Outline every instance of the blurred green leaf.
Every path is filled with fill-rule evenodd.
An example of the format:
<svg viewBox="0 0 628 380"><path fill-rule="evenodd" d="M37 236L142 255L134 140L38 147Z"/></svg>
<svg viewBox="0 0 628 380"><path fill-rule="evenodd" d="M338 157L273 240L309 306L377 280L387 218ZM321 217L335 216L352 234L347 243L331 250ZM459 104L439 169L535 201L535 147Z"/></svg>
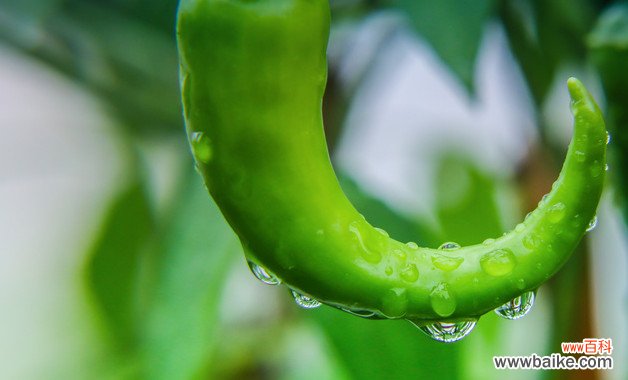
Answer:
<svg viewBox="0 0 628 380"><path fill-rule="evenodd" d="M628 223L628 171L624 169L628 166L628 11L628 3L619 3L604 11L588 39L588 44L592 59L598 69L605 93L607 104L607 125L612 137L610 142L609 157L611 169L609 173L612 179L616 181L617 195L623 210L624 218Z"/></svg>
<svg viewBox="0 0 628 380"><path fill-rule="evenodd" d="M434 49L438 55L464 85L468 89L472 89L477 52L483 36L485 25L492 15L495 4L494 0L462 1L450 0L439 1L419 0L392 0L392 4L407 14L413 27Z"/></svg>
<svg viewBox="0 0 628 380"><path fill-rule="evenodd" d="M141 292L140 285L140 268L148 244L153 236L155 223L145 189L142 183L137 179L120 194L109 209L98 238L88 257L87 280L109 332L113 336L115 349L131 355L137 347L138 335L138 326L141 322L140 303Z"/></svg>
<svg viewBox="0 0 628 380"><path fill-rule="evenodd" d="M320 325L335 349L343 368L355 379L402 379L431 378L456 379L462 369L458 367L458 344L445 345L432 341L409 323L402 321L377 321L365 320L328 307L324 307L307 316ZM340 174L340 181L343 189L354 205L369 221L385 229L396 239L421 242L434 240L434 232L427 229L419 223L398 214L382 202L364 192L350 177Z"/></svg>
<svg viewBox="0 0 628 380"><path fill-rule="evenodd" d="M435 184L436 208L435 212L440 225L443 238L440 242L453 241L463 246L477 244L488 238L498 238L505 230L498 208L498 181L495 176L484 171L471 160L453 153L444 153L437 163ZM503 378L503 373L495 370L490 365L492 358L503 343L500 333L504 331L507 321L497 318L492 313L481 318L473 332L461 342L459 357L460 365L463 369L462 378L471 380L481 378L486 380L493 379L497 380Z"/></svg>
<svg viewBox="0 0 628 380"><path fill-rule="evenodd" d="M334 347L340 361L354 379L394 379L398 380L411 379L457 379L463 370L460 366L459 355L460 343L444 344L431 340L408 322L396 320L392 321L387 320L377 321L363 319L329 307L325 307L309 316L317 322L325 332L330 342Z"/></svg>
<svg viewBox="0 0 628 380"><path fill-rule="evenodd" d="M61 7L63 0L26 0L24 1L6 1L0 2L0 39L25 49L29 49L38 44L42 37L43 31L42 22L52 14L56 13Z"/></svg>
<svg viewBox="0 0 628 380"><path fill-rule="evenodd" d="M481 243L485 238L497 238L503 231L496 199L496 186L495 179L487 173L483 172L469 159L453 155L445 155L438 161L435 195L436 193L436 214L442 230L442 234L446 240L455 242L463 246Z"/></svg>
<svg viewBox="0 0 628 380"><path fill-rule="evenodd" d="M563 267L547 285L552 295L553 320L549 322L552 327L549 352L558 352L561 342L578 342L595 335L591 322L592 316L591 312L592 308L589 286L591 286L588 268L589 264L586 245L581 243L567 263ZM560 371L548 371L543 378L548 379L561 379L571 371L564 370Z"/></svg>
<svg viewBox="0 0 628 380"><path fill-rule="evenodd" d="M531 3L514 0L505 0L500 2L500 17L506 31L509 40L510 46L520 66L532 96L536 104L540 105L545 98L550 87L556 68L556 63L551 61L546 55L540 44L536 30L536 19L535 12Z"/></svg>
<svg viewBox="0 0 628 380"><path fill-rule="evenodd" d="M176 198L177 204L164 235L160 254L155 265L156 270L151 293L152 304L144 327L143 350L145 378L174 380L181 379L204 378L209 365L210 355L216 337L218 304L229 266L233 259L242 255L238 240L209 196L197 174L193 173L181 186Z"/></svg>
<svg viewBox="0 0 628 380"><path fill-rule="evenodd" d="M499 8L499 14L506 31L511 48L520 66L525 77L530 91L537 106L542 104L553 81L553 77L559 65L574 61L582 61L585 55L584 37L590 28L597 12L596 5L586 0L535 0L531 1L501 0Z"/></svg>
<svg viewBox="0 0 628 380"><path fill-rule="evenodd" d="M401 215L393 210L380 200L368 194L349 176L343 173L339 173L339 180L341 187L356 209L364 215L366 219L376 224L381 228L385 229L391 236L400 241L412 241L421 244L431 244L435 239L436 232L429 228L426 223Z"/></svg>
<svg viewBox="0 0 628 380"><path fill-rule="evenodd" d="M149 4L122 5L101 1L68 0L63 2L47 1L37 5L16 7L0 4L0 39L49 64L72 79L81 83L108 103L111 109L124 122L119 125L137 132L151 133L180 131L182 122L178 85L178 69L174 30L175 8L171 0L155 8L171 13L160 16L171 19L171 27L165 28L162 22L148 16L153 11L142 12L141 7Z"/></svg>
<svg viewBox="0 0 628 380"><path fill-rule="evenodd" d="M175 15L179 0L161 0L157 1L153 0L91 0L92 3L108 7L116 11L116 13L124 14L154 28L174 36L175 28ZM85 3L85 0L77 0Z"/></svg>

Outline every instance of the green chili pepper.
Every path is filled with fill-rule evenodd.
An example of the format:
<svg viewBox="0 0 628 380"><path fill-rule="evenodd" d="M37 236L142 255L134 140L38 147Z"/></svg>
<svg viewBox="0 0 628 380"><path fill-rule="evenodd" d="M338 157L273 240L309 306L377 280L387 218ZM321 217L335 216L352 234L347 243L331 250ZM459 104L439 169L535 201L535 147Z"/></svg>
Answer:
<svg viewBox="0 0 628 380"><path fill-rule="evenodd" d="M481 315L495 308L504 317L515 318L527 312L536 289L547 280L565 263L595 216L605 176L606 129L595 101L580 82L572 77L568 82L575 122L574 135L561 174L548 195L539 203L539 207L511 232L478 245L462 247L449 242L438 249L419 248L417 244L397 242L381 229L374 228L359 214L343 194L330 163L322 127L321 106L326 77L326 48L329 30L329 6L327 0L183 0L179 6L178 29L183 104L188 133L198 168L214 200L240 239L256 276L268 283L284 282L292 290L299 305L312 308L322 302L368 318L407 318L438 340L453 341L467 334Z"/></svg>

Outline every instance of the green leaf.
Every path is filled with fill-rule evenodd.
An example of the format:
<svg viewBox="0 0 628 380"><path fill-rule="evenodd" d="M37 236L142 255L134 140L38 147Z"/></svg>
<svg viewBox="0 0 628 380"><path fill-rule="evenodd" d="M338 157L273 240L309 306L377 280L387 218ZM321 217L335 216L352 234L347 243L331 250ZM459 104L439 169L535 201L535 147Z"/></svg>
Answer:
<svg viewBox="0 0 628 380"><path fill-rule="evenodd" d="M618 169L628 167L628 27L628 3L620 3L605 10L588 39L588 45L592 59L598 70L602 81L607 103L607 126L612 137L609 148L610 176L615 183L618 200L623 210L624 219L628 222L628 171Z"/></svg>
<svg viewBox="0 0 628 380"><path fill-rule="evenodd" d="M108 211L99 236L89 255L87 270L87 282L107 328L113 337L115 349L128 354L132 354L137 345L138 335L138 326L140 322L140 268L148 244L153 236L154 221L147 195L142 183L136 180L118 196Z"/></svg>
<svg viewBox="0 0 628 380"><path fill-rule="evenodd" d="M323 307L308 316L321 326L335 350L339 360L353 379L380 379L413 380L425 378L442 379L457 379L462 371L459 364L460 343L445 344L431 340L408 322L397 320L384 320L380 321L366 320L329 307Z"/></svg>
<svg viewBox="0 0 628 380"><path fill-rule="evenodd" d="M437 1L423 0L393 0L392 4L403 11L406 12L414 29L432 46L437 54L465 86L468 89L472 89L477 52L483 36L485 26L492 14L495 1L491 0L464 1L448 0Z"/></svg>
<svg viewBox="0 0 628 380"><path fill-rule="evenodd" d="M356 209L364 215L366 219L387 231L394 238L401 241L412 241L420 244L429 244L433 242L436 232L431 230L426 224L395 212L390 207L380 200L368 194L349 176L343 173L339 173L339 180L341 187Z"/></svg>
<svg viewBox="0 0 628 380"><path fill-rule="evenodd" d="M118 124L135 132L155 134L156 132L179 133L182 122L177 73L178 67L174 34L175 9L171 1L142 12L142 6L150 6L149 2L127 6L97 1L63 1L47 0L38 5L31 1L18 7L0 5L0 39L55 68L68 77L79 82L107 102L114 113L125 122ZM169 12L159 17L151 13L157 9ZM170 18L170 27L165 28L160 18Z"/></svg>
<svg viewBox="0 0 628 380"><path fill-rule="evenodd" d="M307 317L319 325L326 335L330 343L335 349L339 362L353 379L406 379L429 378L456 379L462 369L458 366L459 344L446 345L436 342L425 336L408 322L402 321L376 321L362 319L329 307L325 306L318 310L308 313ZM340 174L340 181L343 189L354 205L369 221L385 229L396 239L421 242L434 240L434 232L427 229L419 223L398 214L382 202L364 192L356 183L347 176Z"/></svg>
<svg viewBox="0 0 628 380"><path fill-rule="evenodd" d="M165 232L162 253L155 264L156 270L152 288L152 303L144 328L143 350L145 378L174 380L179 379L204 378L216 336L218 304L230 263L242 254L237 238L204 188L198 175L194 173L181 187L181 191L177 196L178 204L171 218L171 224Z"/></svg>
<svg viewBox="0 0 628 380"><path fill-rule="evenodd" d="M519 64L527 83L528 87L537 106L543 102L550 88L556 68L556 63L552 61L547 57L538 40L536 28L536 19L534 10L530 2L522 2L514 0L505 0L500 3L500 17L506 31L510 46Z"/></svg>
<svg viewBox="0 0 628 380"><path fill-rule="evenodd" d="M499 3L499 14L506 31L511 48L520 66L534 100L537 106L541 105L547 95L558 67L562 64L574 61L582 61L585 55L584 36L591 26L597 10L588 0L537 0L528 2L515 0L504 0Z"/></svg>
<svg viewBox="0 0 628 380"><path fill-rule="evenodd" d="M436 184L436 214L442 230L442 234L446 240L455 242L461 245L480 244L485 238L495 238L501 235L503 231L496 199L496 184L494 178L483 172L468 159L453 155L444 155L438 162Z"/></svg>
<svg viewBox="0 0 628 380"><path fill-rule="evenodd" d="M441 227L441 232L445 241L452 241L464 246L478 244L487 238L496 238L504 232L497 201L498 183L494 176L484 171L469 159L452 153L446 153L439 159L436 170L437 176L435 183L436 205L435 212ZM508 321L497 318L491 313L480 319L474 331L462 341L459 355L460 361L459 365L464 369L461 377L465 379L503 379L503 373L494 370L491 359L504 343L501 333L507 329Z"/></svg>

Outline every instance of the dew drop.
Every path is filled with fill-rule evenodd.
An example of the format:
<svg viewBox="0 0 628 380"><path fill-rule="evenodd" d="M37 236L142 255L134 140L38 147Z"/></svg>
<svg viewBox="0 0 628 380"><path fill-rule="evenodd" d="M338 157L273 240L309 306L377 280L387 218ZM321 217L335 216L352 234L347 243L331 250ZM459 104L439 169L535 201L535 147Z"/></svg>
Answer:
<svg viewBox="0 0 628 380"><path fill-rule="evenodd" d="M393 274L393 268L391 266L387 266L385 269L385 274L389 276Z"/></svg>
<svg viewBox="0 0 628 380"><path fill-rule="evenodd" d="M586 230L586 232L589 232L593 230L597 226L598 220L597 215L595 215L588 224Z"/></svg>
<svg viewBox="0 0 628 380"><path fill-rule="evenodd" d="M545 194L538 203L538 207L539 207L543 206L546 202L548 197L548 194Z"/></svg>
<svg viewBox="0 0 628 380"><path fill-rule="evenodd" d="M607 164L605 164L605 171L608 171L609 169L609 165Z"/></svg>
<svg viewBox="0 0 628 380"><path fill-rule="evenodd" d="M378 249L382 248L378 243L375 237L371 234L363 234L360 228L359 222L355 221L349 224L349 230L354 236L360 247L360 253L364 260L370 263L376 264L381 261L381 255Z"/></svg>
<svg viewBox="0 0 628 380"><path fill-rule="evenodd" d="M558 183L560 182L556 181L552 183L551 190L555 190L558 186Z"/></svg>
<svg viewBox="0 0 628 380"><path fill-rule="evenodd" d="M491 238L487 238L489 239L484 240L482 244L485 245L490 245L494 243L495 241L495 239Z"/></svg>
<svg viewBox="0 0 628 380"><path fill-rule="evenodd" d="M524 247L530 250L536 249L539 245L539 240L538 236L534 233L531 233L527 235L522 239L522 243Z"/></svg>
<svg viewBox="0 0 628 380"><path fill-rule="evenodd" d="M313 298L304 295L294 290L291 290L291 293L294 299L296 304L301 307L307 309L317 308L317 307L321 306L321 303L317 300Z"/></svg>
<svg viewBox="0 0 628 380"><path fill-rule="evenodd" d="M211 143L208 137L202 132L193 132L190 137L190 141L193 153L197 160L204 163L208 163L212 157L212 150Z"/></svg>
<svg viewBox="0 0 628 380"><path fill-rule="evenodd" d="M575 154L576 161L581 163L585 161L586 161L586 153L585 153L581 151L576 151Z"/></svg>
<svg viewBox="0 0 628 380"><path fill-rule="evenodd" d="M385 294L382 299L381 310L382 314L388 318L399 318L405 315L406 311L407 311L408 301L405 288L393 288L388 290Z"/></svg>
<svg viewBox="0 0 628 380"><path fill-rule="evenodd" d="M609 144L611 140L611 136L607 130L606 133L606 142L607 146Z"/></svg>
<svg viewBox="0 0 628 380"><path fill-rule="evenodd" d="M247 261L251 271L257 279L266 284L271 285L278 285L281 281L277 277L267 270L251 261Z"/></svg>
<svg viewBox="0 0 628 380"><path fill-rule="evenodd" d="M404 251L397 249L396 249L392 251L393 255L403 261L405 261L407 257L406 251L405 253Z"/></svg>
<svg viewBox="0 0 628 380"><path fill-rule="evenodd" d="M408 242L407 241L406 246L413 250L417 250L419 248L417 244L418 243L412 242Z"/></svg>
<svg viewBox="0 0 628 380"><path fill-rule="evenodd" d="M532 213L533 212L528 212L525 217L524 220L524 222L527 221L530 217Z"/></svg>
<svg viewBox="0 0 628 380"><path fill-rule="evenodd" d="M516 232L520 232L519 233L524 231L525 229L525 225L521 223L520 223L516 225L515 230Z"/></svg>
<svg viewBox="0 0 628 380"><path fill-rule="evenodd" d="M514 255L511 250L505 248L494 250L483 255L480 260L480 264L483 271L492 276L498 277L509 274L514 268L516 264L516 260Z"/></svg>
<svg viewBox="0 0 628 380"><path fill-rule="evenodd" d="M375 230L383 236L385 237L389 237L389 234L383 229L375 227Z"/></svg>
<svg viewBox="0 0 628 380"><path fill-rule="evenodd" d="M548 220L552 223L557 223L561 221L564 217L565 215L566 207L564 203L560 202L558 202L550 207L547 212L548 218Z"/></svg>
<svg viewBox="0 0 628 380"><path fill-rule="evenodd" d="M450 322L436 322L424 325L411 321L409 321L417 327L428 336L437 341L448 343L455 342L462 339L470 333L476 325L476 320L472 321Z"/></svg>
<svg viewBox="0 0 628 380"><path fill-rule="evenodd" d="M448 287L446 283L441 282L436 286L433 289L430 294L430 301L432 308L436 314L442 317L446 317L451 315L455 310L457 305L455 300L451 294Z"/></svg>
<svg viewBox="0 0 628 380"><path fill-rule="evenodd" d="M439 250L455 250L460 248L461 247L458 243L452 242L445 242L438 247Z"/></svg>
<svg viewBox="0 0 628 380"><path fill-rule="evenodd" d="M403 280L409 282L413 282L417 281L419 277L419 273L417 268L415 264L408 264L401 270L400 275Z"/></svg>
<svg viewBox="0 0 628 380"><path fill-rule="evenodd" d="M520 296L515 298L499 307L495 310L496 314L504 318L512 320L518 319L524 316L531 310L534 303L535 296L534 292L530 291L525 293Z"/></svg>
<svg viewBox="0 0 628 380"><path fill-rule="evenodd" d="M461 265L465 258L459 257L450 257L438 254L434 254L431 259L434 266L439 269L446 272L450 272L456 269Z"/></svg>
<svg viewBox="0 0 628 380"><path fill-rule="evenodd" d="M602 173L603 172L603 168L601 164L600 164L598 160L594 161L590 168L590 172L591 176L595 178L599 177Z"/></svg>
<svg viewBox="0 0 628 380"><path fill-rule="evenodd" d="M521 290L523 290L526 286L526 284L525 279L521 278L519 279L518 279L516 283L516 287Z"/></svg>

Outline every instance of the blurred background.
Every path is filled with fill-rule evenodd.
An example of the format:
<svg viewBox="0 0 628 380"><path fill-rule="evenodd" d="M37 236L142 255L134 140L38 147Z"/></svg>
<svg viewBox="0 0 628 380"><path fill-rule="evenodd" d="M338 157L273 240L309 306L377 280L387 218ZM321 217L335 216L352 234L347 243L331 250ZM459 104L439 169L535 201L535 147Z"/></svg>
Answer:
<svg viewBox="0 0 628 380"><path fill-rule="evenodd" d="M397 239L435 248L445 241L474 244L513 228L552 186L564 157L572 129L565 79L576 75L592 90L605 112L611 133L608 181L598 212L598 222L560 273L539 289L534 309L522 320L508 321L487 313L468 337L453 345L434 342L406 321L368 321L325 306L311 311L296 307L286 288L265 286L249 273L241 248L195 173L181 117L174 27L176 0L1 0L0 5L0 379L605 379L628 379L628 237L627 232L628 132L628 4L618 1L576 0L441 0L332 0L333 24L328 52L330 71L324 109L328 142L334 165L346 193L367 219ZM560 353L560 342L576 342L589 337L613 339L613 371L495 371L492 356Z"/></svg>

